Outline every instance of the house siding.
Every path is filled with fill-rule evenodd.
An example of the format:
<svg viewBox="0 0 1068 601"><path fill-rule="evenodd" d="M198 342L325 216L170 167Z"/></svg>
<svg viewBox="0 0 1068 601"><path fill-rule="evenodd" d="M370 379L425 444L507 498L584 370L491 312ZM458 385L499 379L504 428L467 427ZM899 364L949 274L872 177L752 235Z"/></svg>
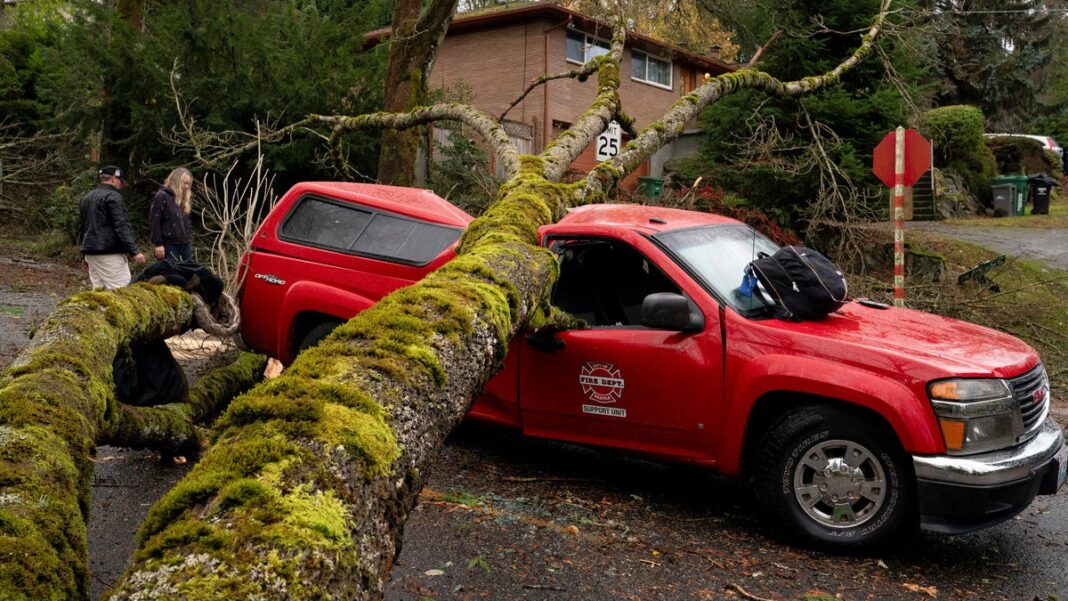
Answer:
<svg viewBox="0 0 1068 601"><path fill-rule="evenodd" d="M429 79L432 87L455 89L460 81L467 87L470 96L463 99L496 118L521 94L533 79L541 75L567 72L579 66L566 60L567 26L564 20L555 21L542 17L518 23L495 24L491 27L449 33L441 46ZM534 90L507 114L506 119L524 124L533 131L532 150L539 153L564 127L572 123L588 109L596 94L596 75L583 82L568 78L553 80ZM635 126L642 128L656 121L684 94L692 90L703 77L678 61L672 60L672 89L631 80L631 50L628 44L620 69L620 95L624 111L635 119ZM595 165L593 144L571 165L576 171L586 172ZM623 182L623 188L634 189L637 177L651 172L647 162ZM592 33L604 39L610 37L610 31ZM664 56L652 50L652 56Z"/></svg>

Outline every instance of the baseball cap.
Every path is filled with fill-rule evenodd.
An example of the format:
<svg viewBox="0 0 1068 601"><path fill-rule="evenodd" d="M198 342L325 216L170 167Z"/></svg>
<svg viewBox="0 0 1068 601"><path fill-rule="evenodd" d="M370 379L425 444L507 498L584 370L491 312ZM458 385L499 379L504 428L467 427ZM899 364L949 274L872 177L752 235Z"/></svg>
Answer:
<svg viewBox="0 0 1068 601"><path fill-rule="evenodd" d="M117 178L124 183L125 183L124 175L123 170L119 167L110 165L104 167L100 169L99 174L101 175L112 176Z"/></svg>

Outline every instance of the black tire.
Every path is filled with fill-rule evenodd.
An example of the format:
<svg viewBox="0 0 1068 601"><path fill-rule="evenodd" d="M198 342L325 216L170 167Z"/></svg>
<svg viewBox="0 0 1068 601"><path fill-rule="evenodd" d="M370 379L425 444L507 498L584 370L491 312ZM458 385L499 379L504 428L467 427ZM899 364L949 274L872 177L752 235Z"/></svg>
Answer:
<svg viewBox="0 0 1068 601"><path fill-rule="evenodd" d="M328 335L342 323L341 320L329 319L317 324L308 331L301 340L297 349L297 354L317 344Z"/></svg>
<svg viewBox="0 0 1068 601"><path fill-rule="evenodd" d="M904 534L913 526L912 476L907 459L893 439L861 416L828 406L815 405L801 408L783 416L771 427L758 448L753 472L756 497L762 509L798 538L824 546L860 548Z"/></svg>

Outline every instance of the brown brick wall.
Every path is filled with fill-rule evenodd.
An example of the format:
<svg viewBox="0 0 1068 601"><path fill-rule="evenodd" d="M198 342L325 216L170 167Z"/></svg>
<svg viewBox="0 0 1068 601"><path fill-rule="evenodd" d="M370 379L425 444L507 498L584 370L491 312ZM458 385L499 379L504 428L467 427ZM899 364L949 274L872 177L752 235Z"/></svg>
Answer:
<svg viewBox="0 0 1068 601"><path fill-rule="evenodd" d="M495 118L519 96L532 79L546 73L557 73L573 69L579 66L566 60L566 28L545 18L521 24L503 25L488 29L449 34L442 45L429 80L430 86L438 88L454 87L457 81L464 81L473 96L467 100ZM531 92L525 100L511 110L506 118L533 126L535 131L534 152L543 150L546 137L550 140L560 129L553 129L553 122L572 123L588 108L596 93L596 76L584 82L568 79L554 80ZM620 93L624 111L634 117L638 127L644 127L656 120L682 95L699 83L701 75L684 68L677 61L673 62L673 90L635 81L630 78L631 56L627 47L621 69ZM593 164L592 145L572 166L586 172ZM636 175L648 173L648 165L643 165Z"/></svg>
<svg viewBox="0 0 1068 601"><path fill-rule="evenodd" d="M536 21L524 24L512 25L487 30L449 35L441 47L429 80L430 86L439 88L450 87L457 81L462 81L470 87L473 96L470 100L474 106L497 118L521 93L532 79L544 72L544 31L548 22ZM544 112L544 93L536 89L508 113L507 119L540 126ZM540 136L536 142L541 145Z"/></svg>

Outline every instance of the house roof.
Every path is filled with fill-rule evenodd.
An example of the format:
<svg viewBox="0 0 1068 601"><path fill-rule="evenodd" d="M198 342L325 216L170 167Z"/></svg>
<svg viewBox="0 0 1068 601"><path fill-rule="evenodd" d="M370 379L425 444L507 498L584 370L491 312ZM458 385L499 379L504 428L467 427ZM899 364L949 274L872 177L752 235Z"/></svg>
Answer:
<svg viewBox="0 0 1068 601"><path fill-rule="evenodd" d="M607 22L549 2L533 2L499 7L458 15L452 20L447 34L493 28L538 19L547 19L569 24L588 33L604 32L606 37L610 35L611 27ZM735 66L717 59L701 55L686 49L637 32L627 31L627 44L660 56L665 56L692 65L698 69L715 75L724 72L736 70ZM365 36L365 45L372 46L389 37L390 28L384 28L368 32Z"/></svg>

